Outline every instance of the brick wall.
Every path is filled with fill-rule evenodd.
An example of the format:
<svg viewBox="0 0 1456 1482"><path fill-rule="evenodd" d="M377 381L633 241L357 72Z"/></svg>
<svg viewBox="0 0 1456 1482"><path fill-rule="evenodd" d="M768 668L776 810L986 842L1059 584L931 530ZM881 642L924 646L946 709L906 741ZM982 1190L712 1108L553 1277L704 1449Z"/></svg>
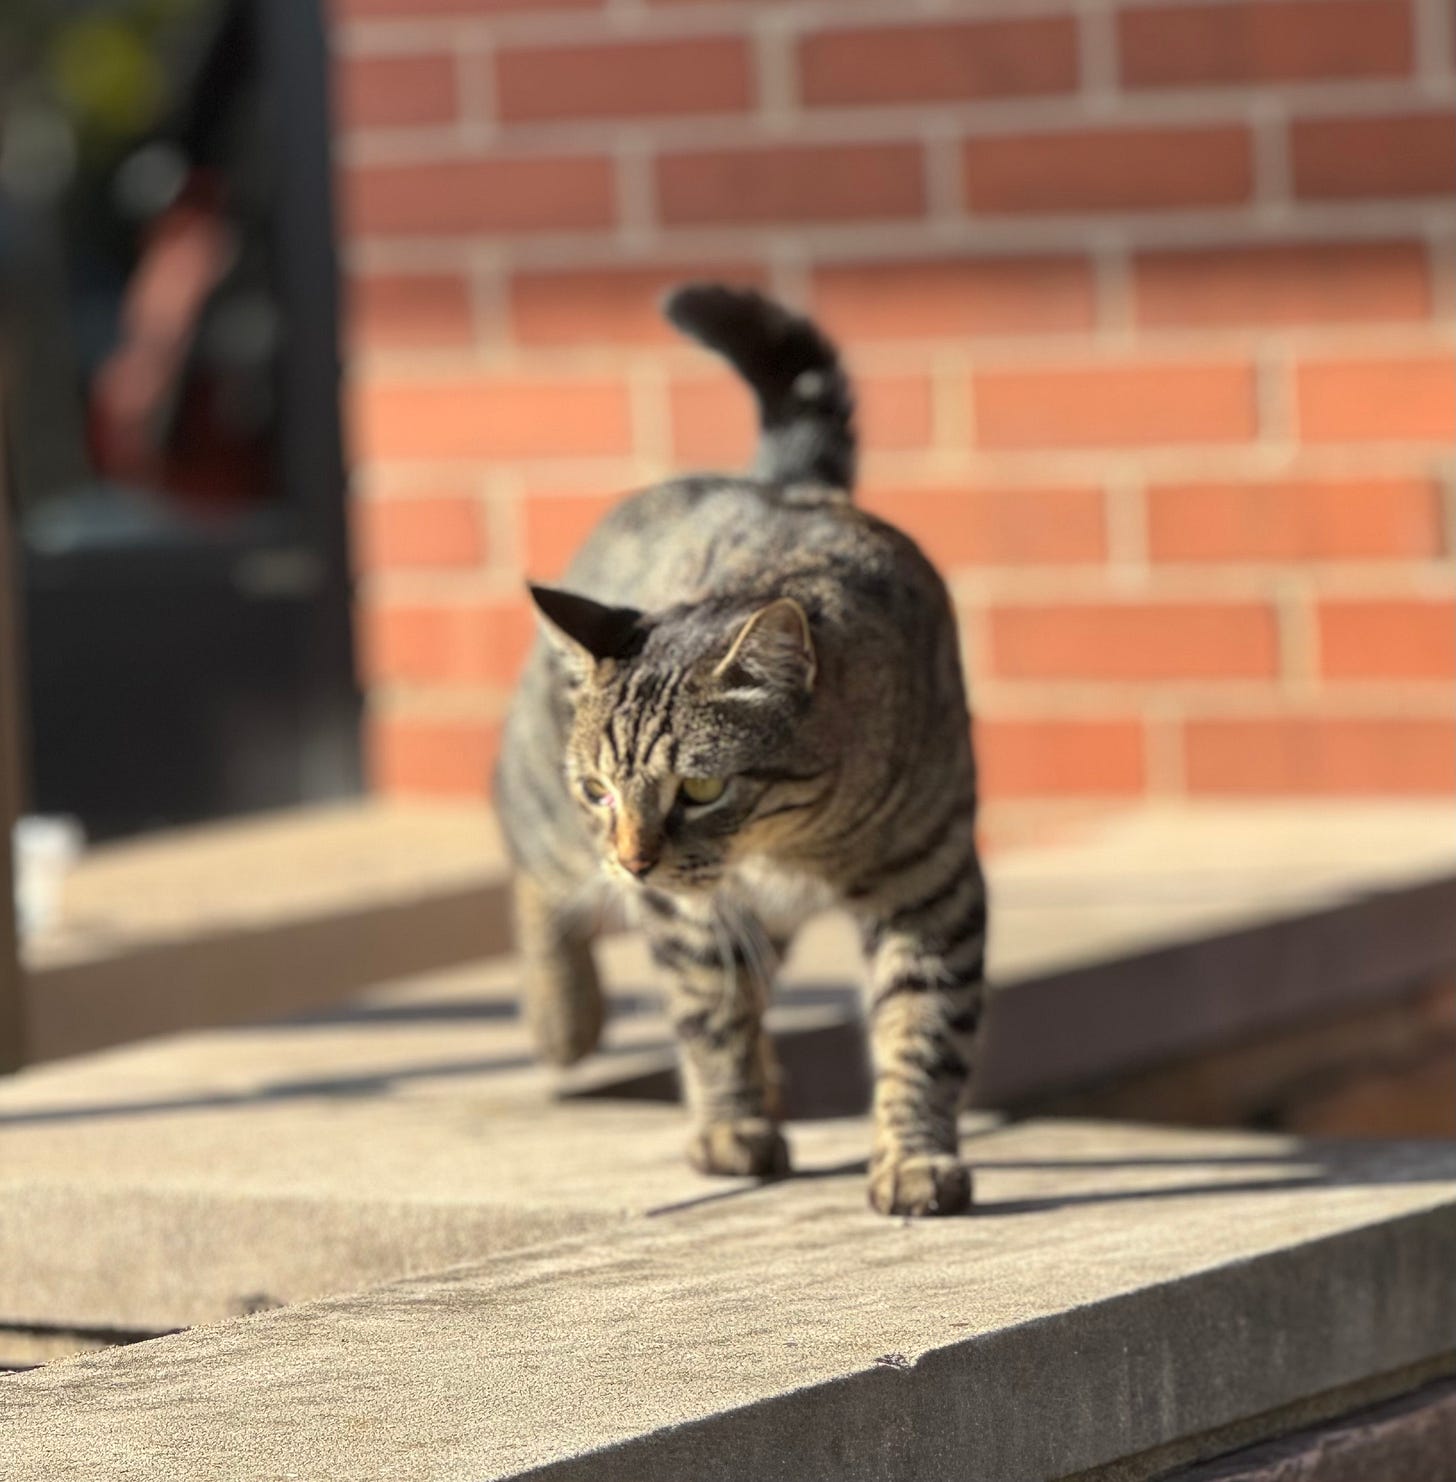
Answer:
<svg viewBox="0 0 1456 1482"><path fill-rule="evenodd" d="M479 791L507 691L531 632L519 577L551 578L614 493L690 465L743 463L753 442L749 400L705 354L672 339L652 307L666 284L705 273L759 283L816 312L845 346L862 388L865 500L917 536L950 577L962 617L988 796L1003 807L1073 807L1149 795L1442 793L1456 787L1456 621L1449 560L1456 405L1456 39L1449 0L1220 0L1216 3L988 0L334 0L352 349L351 414L373 773L390 792Z"/></svg>

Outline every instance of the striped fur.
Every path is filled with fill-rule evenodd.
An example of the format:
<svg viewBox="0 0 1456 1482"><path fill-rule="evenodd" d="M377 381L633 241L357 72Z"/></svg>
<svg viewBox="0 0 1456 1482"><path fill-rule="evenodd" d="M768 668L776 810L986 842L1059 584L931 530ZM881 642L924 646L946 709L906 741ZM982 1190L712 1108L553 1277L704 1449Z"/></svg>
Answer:
<svg viewBox="0 0 1456 1482"><path fill-rule="evenodd" d="M765 441L756 478L691 477L656 486L617 505L578 552L562 592L535 590L543 628L508 719L495 796L516 863L527 1019L546 1058L567 1064L595 1047L604 1010L589 945L605 898L624 899L637 913L665 979L694 1126L689 1158L705 1172L772 1175L788 1167L777 1111L777 1076L762 1020L780 951L808 913L838 903L859 919L868 969L867 1016L875 1080L870 1202L885 1213L950 1213L970 1204L970 1177L957 1155L956 1113L974 1064L982 997L987 898L975 848L975 774L953 612L943 583L909 538L852 505L853 441L849 387L834 350L815 327L752 293L702 286L677 293L669 307L675 322L726 354L757 392Z"/></svg>

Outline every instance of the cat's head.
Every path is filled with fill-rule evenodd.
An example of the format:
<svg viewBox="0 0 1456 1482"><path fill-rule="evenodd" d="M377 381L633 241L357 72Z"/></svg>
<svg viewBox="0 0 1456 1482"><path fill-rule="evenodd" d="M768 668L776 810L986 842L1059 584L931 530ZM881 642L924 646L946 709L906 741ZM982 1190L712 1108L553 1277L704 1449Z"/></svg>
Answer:
<svg viewBox="0 0 1456 1482"><path fill-rule="evenodd" d="M606 606L566 591L533 586L532 594L559 660L574 712L565 758L566 786L585 818L610 874L670 891L711 891L731 862L753 854L768 855L802 824L825 788L827 770L803 759L801 725L811 706L818 665L809 620L800 604L788 598L702 602L653 613Z"/></svg>

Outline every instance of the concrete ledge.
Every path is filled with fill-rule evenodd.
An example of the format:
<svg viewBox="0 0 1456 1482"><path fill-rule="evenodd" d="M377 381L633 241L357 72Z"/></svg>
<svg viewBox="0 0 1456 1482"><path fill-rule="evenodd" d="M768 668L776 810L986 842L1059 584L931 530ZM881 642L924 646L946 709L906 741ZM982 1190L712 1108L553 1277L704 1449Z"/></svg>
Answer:
<svg viewBox="0 0 1456 1482"><path fill-rule="evenodd" d="M1151 949L1001 981L989 1015L985 1075L977 1091L980 1104L1005 1105L1068 1090L1277 1029L1316 1015L1334 1013L1402 990L1456 964L1456 874L1447 878L1351 891L1329 904Z"/></svg>
<svg viewBox="0 0 1456 1482"><path fill-rule="evenodd" d="M0 1324L164 1329L353 1289L565 1233L615 1224L699 1187L680 1165L681 1114L666 1106L550 1108L553 1097L676 1099L670 1036L649 993L653 977L639 941L617 936L602 953L617 999L606 1052L559 1079L536 1067L515 1013L513 964L503 958L373 989L349 1004L278 1022L192 1033L35 1068L0 1083ZM1377 811L1340 823L1364 873L1314 857L1331 846L1331 832L1282 809L1263 825L1289 824L1282 862L1191 867L1181 876L1157 865L1180 826L1175 816L1130 819L1077 846L999 863L996 954L1005 982L993 999L986 1100L1227 1034L1300 1005L1315 1013L1322 984L1377 993L1382 938L1366 941L1370 912L1390 912L1388 948L1401 971L1444 952L1456 919L1435 909L1451 882L1427 877L1453 845L1402 826L1403 812ZM786 1055L789 1109L797 1119L858 1115L868 1091L856 1014L858 950L853 931L830 918L805 934L772 1021ZM242 982L257 964L239 952L227 994L207 972L157 987L171 1001L195 995L194 1015L237 1012L245 989L263 1004L276 983L300 993L287 975ZM271 878L225 921L235 940L249 912L279 912L286 882ZM199 873L223 923L230 855L220 844L212 870ZM158 875L143 896L154 934L179 930L183 916L156 899ZM1209 821L1209 839L1249 842L1248 818ZM436 859L437 871L475 868L464 838ZM340 818L330 845L367 836ZM296 918L320 908L318 892L292 903ZM1400 935L1415 913L1426 923L1426 937Z"/></svg>
<svg viewBox="0 0 1456 1482"><path fill-rule="evenodd" d="M679 1205L625 1227L500 1254L488 1263L64 1362L2 1381L8 1476L113 1478L424 1477L445 1481L529 1477L561 1482L678 1477L886 1482L952 1475L976 1482L1044 1482L1115 1464L1124 1479L1164 1445L1449 1358L1456 1333L1456 1289L1448 1275L1456 1228L1456 1151L1446 1147L1332 1148L1265 1138L1047 1122L984 1132L968 1146L980 1169L980 1217L914 1224L880 1220L862 1209L863 1127L833 1123L797 1129L802 1160L815 1176Z"/></svg>
<svg viewBox="0 0 1456 1482"><path fill-rule="evenodd" d="M375 983L504 952L510 945L508 893L496 827L485 807L419 808L371 803L306 810L261 820L187 830L97 850L81 864L67 886L65 921L26 949L24 1060L34 1064L156 1034L280 1015L330 1003Z"/></svg>
<svg viewBox="0 0 1456 1482"><path fill-rule="evenodd" d="M0 1327L0 1372L26 1370L83 1353L96 1352L134 1342L151 1340L163 1335L153 1329L138 1333L117 1329L80 1330L50 1327L33 1328L19 1327Z"/></svg>
<svg viewBox="0 0 1456 1482"><path fill-rule="evenodd" d="M510 1106L504 1099L427 1097L303 1098L195 1106L89 1124L33 1122L7 1128L0 1197L0 1325L165 1330L350 1290L574 1234L613 1227L650 1209L699 1196L708 1188L683 1162L684 1125L675 1108L596 1107L574 1114L566 1108Z"/></svg>
<svg viewBox="0 0 1456 1482"><path fill-rule="evenodd" d="M993 857L992 972L999 986L981 1095L988 1104L1009 1104L1071 1089L1343 1005L1358 1006L1456 961L1456 839L1449 819L1430 804L1151 808L1096 822L1078 842ZM508 897L500 845L488 810L410 808L369 803L181 833L98 851L82 865L68 892L68 924L28 950L26 1057L32 1064L154 1034L281 1015L328 1004L370 985L500 953L509 947ZM853 936L819 932L799 955L817 983L849 989L861 975Z"/></svg>
<svg viewBox="0 0 1456 1482"><path fill-rule="evenodd" d="M801 1177L771 1186L698 1179L681 1162L682 1116L674 1106L581 1100L633 1086L670 1094L668 1031L643 991L650 979L640 942L618 936L603 949L617 1007L605 1053L560 1079L532 1064L504 958L372 988L352 1003L270 1023L193 1032L34 1067L0 1084L0 1323L26 1354L198 1322L218 1325L65 1361L0 1381L7 1480L35 1478L502 1478L917 1479L1143 1479L1424 1382L1455 1364L1456 1150L1449 1145L1348 1147L1242 1134L1172 1132L1096 1122L967 1123L982 1212L972 1220L895 1224L864 1211L865 1123L804 1120L790 1129ZM1190 1015L1200 1041L1326 1006L1321 985L1372 1003L1410 989L1398 976L1456 959L1442 902L1453 871L1444 821L1384 810L1317 827L1304 815L1127 821L1078 846L996 866L1000 1085L1167 1052ZM854 935L828 920L806 934L775 1017L802 1107L858 1097ZM304 891L290 916L281 878L255 894L284 926L349 912ZM1164 866L1171 838L1198 855L1265 840L1264 864ZM216 857L215 946L259 927L226 898L228 870ZM182 950L181 916L152 903L147 951ZM212 986L202 959L194 981L162 984L167 1014ZM317 989L240 955L249 970L279 973L253 1001ZM401 884L376 881L375 906L408 905ZM460 890L460 928L472 883L438 876L434 895ZM249 985L234 977L221 1010L241 1013Z"/></svg>
<svg viewBox="0 0 1456 1482"><path fill-rule="evenodd" d="M1004 857L993 872L992 974L995 984L980 1097L985 1105L1015 1105L1261 1035L1303 1019L1375 1002L1456 965L1456 816L1448 806L1427 805L1227 805L1143 810L1104 823L1081 840Z"/></svg>

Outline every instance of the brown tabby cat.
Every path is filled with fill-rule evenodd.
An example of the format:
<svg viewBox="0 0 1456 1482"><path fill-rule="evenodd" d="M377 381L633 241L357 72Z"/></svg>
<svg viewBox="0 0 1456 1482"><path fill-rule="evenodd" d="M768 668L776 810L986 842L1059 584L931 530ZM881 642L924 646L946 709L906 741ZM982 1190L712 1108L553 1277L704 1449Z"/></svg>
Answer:
<svg viewBox="0 0 1456 1482"><path fill-rule="evenodd" d="M597 1045L604 1006L591 952L593 881L629 895L671 984L669 1005L695 1128L688 1157L704 1173L775 1175L789 1166L776 1111L776 1069L762 1022L776 960L805 916L836 903L859 919L870 978L868 1013L875 1083L869 1202L886 1214L950 1214L970 1205L971 1177L958 1158L956 1111L967 1081L982 1004L986 897L975 841L975 776L954 618L943 582L907 536L851 505L855 452L851 391L834 348L812 324L751 292L701 284L677 290L665 309L673 323L733 363L758 397L763 442L753 477L689 477L646 490L612 509L576 556L562 590L532 588L544 624L507 724L495 795L515 862L526 1015L545 1058L567 1065Z"/></svg>

